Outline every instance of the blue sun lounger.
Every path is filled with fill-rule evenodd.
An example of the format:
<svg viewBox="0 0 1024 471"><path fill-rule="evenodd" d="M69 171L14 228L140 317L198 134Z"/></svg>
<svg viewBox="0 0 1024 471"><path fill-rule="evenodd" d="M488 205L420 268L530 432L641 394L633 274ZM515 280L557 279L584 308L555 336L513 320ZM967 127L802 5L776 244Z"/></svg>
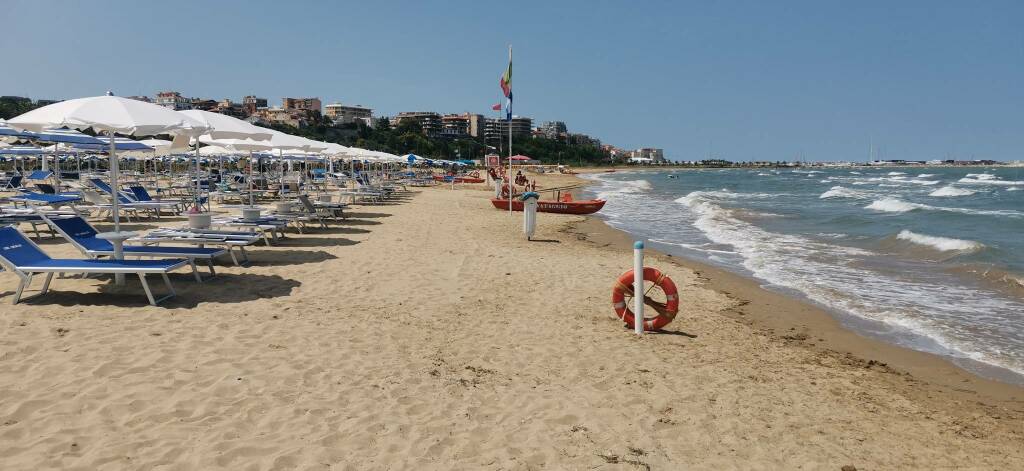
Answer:
<svg viewBox="0 0 1024 471"><path fill-rule="evenodd" d="M113 256L114 252L113 244L108 240L101 239L96 237L98 233L89 223L80 217L72 217L60 219L51 219L47 218L47 222L85 255L95 259L100 257ZM198 283L203 281L196 267L196 260L201 259L206 261L212 276L217 276L212 262L214 258L227 253L227 249L219 248L168 246L146 245L124 245L123 250L124 257L139 256L137 257L186 258Z"/></svg>
<svg viewBox="0 0 1024 471"><path fill-rule="evenodd" d="M137 210L147 210L152 212L159 219L161 211L166 210L170 211L176 214L180 213L180 203L159 201L139 201L131 198L123 192L119 191L115 192L107 183L100 179L96 178L88 180L93 186L109 196L118 198L118 204L134 208Z"/></svg>
<svg viewBox="0 0 1024 471"><path fill-rule="evenodd" d="M20 277L20 283L12 301L15 305L21 301L23 292L30 284L34 275L45 273L46 278L41 290L31 298L47 294L54 273L107 274L137 274L150 304L155 306L160 302L171 297L175 294L167 273L185 265L188 261L181 259L159 260L100 260L54 259L50 257L24 235L12 227L2 227L0 231L0 265ZM169 293L156 300L145 278L145 274L161 274Z"/></svg>
<svg viewBox="0 0 1024 471"><path fill-rule="evenodd" d="M28 203L43 204L47 204L55 207L66 204L76 203L81 201L81 197L73 194L50 194L40 193L24 192L16 196L8 198L10 200Z"/></svg>

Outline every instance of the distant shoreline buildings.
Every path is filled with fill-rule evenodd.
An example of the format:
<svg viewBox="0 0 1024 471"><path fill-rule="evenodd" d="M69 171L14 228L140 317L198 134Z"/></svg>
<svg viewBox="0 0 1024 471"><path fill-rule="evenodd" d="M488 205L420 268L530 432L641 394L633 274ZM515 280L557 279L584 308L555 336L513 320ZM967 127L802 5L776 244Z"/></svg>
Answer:
<svg viewBox="0 0 1024 471"><path fill-rule="evenodd" d="M197 109L225 114L262 125L282 125L301 128L315 124L341 127L361 125L374 128L378 119L386 119L393 128L408 120L415 120L423 134L429 138L450 139L475 139L490 147L499 148L506 143L511 132L512 141L536 138L554 140L572 146L588 146L600 149L606 164L709 166L718 167L868 166L947 165L1001 165L1005 162L983 159L942 159L923 161L899 160L873 160L869 162L827 162L823 163L758 161L737 163L721 159L709 159L669 162L661 148L646 147L635 149L623 149L586 134L572 133L564 121L545 121L536 127L531 117L513 115L511 120L469 112L444 114L433 111L404 111L391 116L374 116L373 108L336 102L323 105L319 97L283 97L280 106L271 107L267 99L252 95L245 95L240 103L227 98L216 100L206 98L188 97L177 91L159 91L153 96L130 96L126 98L153 103L175 110ZM25 111L60 101L41 99L33 102L30 98L15 96L0 96L0 104L6 109Z"/></svg>

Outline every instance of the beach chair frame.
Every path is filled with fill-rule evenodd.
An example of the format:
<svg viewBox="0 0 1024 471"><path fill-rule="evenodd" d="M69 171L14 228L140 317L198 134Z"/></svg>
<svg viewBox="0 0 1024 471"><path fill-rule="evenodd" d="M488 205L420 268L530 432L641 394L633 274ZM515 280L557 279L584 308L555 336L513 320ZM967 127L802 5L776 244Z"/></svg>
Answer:
<svg viewBox="0 0 1024 471"><path fill-rule="evenodd" d="M184 260L177 260L177 263L163 268L123 267L106 267L102 270L67 266L59 267L41 267L31 268L17 266L0 253L0 266L18 276L20 281L15 293L12 304L37 298L47 293L55 273L88 274L136 274L139 278L150 305L155 306L161 302L176 295L168 275L169 271L179 268L188 262ZM156 298L146 279L145 274L160 274L168 291L164 296ZM25 290L29 288L35 275L45 273L46 276L42 287L38 293L27 297L23 297ZM0 229L0 231L10 229L19 235L23 243L28 244L36 250L45 254L42 248L11 226Z"/></svg>

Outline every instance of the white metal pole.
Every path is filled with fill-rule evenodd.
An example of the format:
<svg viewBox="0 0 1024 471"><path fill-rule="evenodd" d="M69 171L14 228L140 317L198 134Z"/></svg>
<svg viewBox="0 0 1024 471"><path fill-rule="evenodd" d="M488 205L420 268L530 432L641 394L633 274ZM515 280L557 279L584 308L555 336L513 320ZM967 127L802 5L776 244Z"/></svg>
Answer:
<svg viewBox="0 0 1024 471"><path fill-rule="evenodd" d="M115 137L113 131L109 131L109 142L110 146L109 153L110 179L112 194L112 207L114 226L114 232L120 232L119 219L118 177L118 167L116 153Z"/></svg>
<svg viewBox="0 0 1024 471"><path fill-rule="evenodd" d="M200 148L198 138L195 145L195 156L196 162L195 166L196 174L196 179L194 203L194 209L197 213L202 212L200 205L200 197L201 199L200 190L200 184L201 178L200 171Z"/></svg>
<svg viewBox="0 0 1024 471"><path fill-rule="evenodd" d="M255 162L253 162L253 152L250 148L249 153L249 175L248 182L249 196L249 204L250 210L254 205L254 192L255 188L253 179L254 175L254 170Z"/></svg>
<svg viewBox="0 0 1024 471"><path fill-rule="evenodd" d="M644 241L636 241L634 245L634 330L637 335L643 335L644 329L644 286L643 259Z"/></svg>

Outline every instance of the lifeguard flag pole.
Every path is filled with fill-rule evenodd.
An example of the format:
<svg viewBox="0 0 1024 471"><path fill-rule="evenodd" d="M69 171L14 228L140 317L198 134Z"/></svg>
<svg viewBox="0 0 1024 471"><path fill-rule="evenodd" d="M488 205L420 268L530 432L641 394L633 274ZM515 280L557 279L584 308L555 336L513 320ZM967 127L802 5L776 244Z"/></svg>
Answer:
<svg viewBox="0 0 1024 471"><path fill-rule="evenodd" d="M507 182L509 186L509 215L512 215L512 200L514 189L511 172L512 172L512 130L511 126L513 97L511 88L512 64L512 48L509 44L509 60L507 68L500 80L500 85L504 95L507 99L506 116L506 120L508 131L508 167Z"/></svg>

